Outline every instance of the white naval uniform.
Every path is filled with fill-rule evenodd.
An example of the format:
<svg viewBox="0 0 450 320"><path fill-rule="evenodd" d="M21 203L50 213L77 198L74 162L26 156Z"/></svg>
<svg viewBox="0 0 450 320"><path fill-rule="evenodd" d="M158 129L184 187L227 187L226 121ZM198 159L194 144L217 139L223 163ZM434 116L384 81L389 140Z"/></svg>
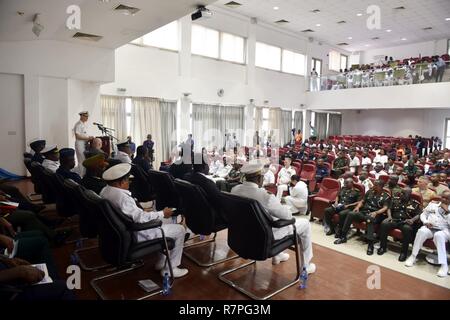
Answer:
<svg viewBox="0 0 450 320"><path fill-rule="evenodd" d="M383 170L379 171L381 172L375 172L377 171L373 170L369 173L372 174L375 176L375 179L380 179L378 178L382 175L389 175Z"/></svg>
<svg viewBox="0 0 450 320"><path fill-rule="evenodd" d="M132 197L130 191L110 186L106 186L100 193L101 197L110 201L111 204L118 210L132 219L136 223L145 223L157 219L163 221L162 228L166 237L171 238L175 240L175 246L170 252L170 259L173 267L178 267L181 263L184 241L186 230L182 225L169 223L170 219L164 219L163 211L153 212L146 212L138 207L135 201ZM161 231L158 229L151 229L147 230L139 231L135 233L138 242L140 242L162 237ZM160 254L160 259L164 259L164 255Z"/></svg>
<svg viewBox="0 0 450 320"><path fill-rule="evenodd" d="M428 239L432 239L436 246L438 254L438 263L442 265L447 265L446 241L450 241L450 214L445 214L443 209L440 207L441 203L439 202L431 202L424 210L420 216L421 221L424 224L417 232L413 247L412 254L415 258L422 247L424 242ZM425 226L428 223L432 224L433 228L431 229Z"/></svg>
<svg viewBox="0 0 450 320"><path fill-rule="evenodd" d="M277 197L280 201L284 192L288 190L288 185L290 182L292 175L295 175L296 173L295 169L291 166L288 168L284 167L279 171L278 176Z"/></svg>
<svg viewBox="0 0 450 320"><path fill-rule="evenodd" d="M290 195L285 198L286 203L291 213L295 213L306 214L307 210L308 194L308 189L307 185L303 181L299 181L295 187L290 187L289 190Z"/></svg>
<svg viewBox="0 0 450 320"><path fill-rule="evenodd" d="M210 167L209 174L214 175L220 170L224 167L223 162L220 160L214 160L216 161L212 161Z"/></svg>
<svg viewBox="0 0 450 320"><path fill-rule="evenodd" d="M282 205L273 194L269 194L265 189L259 188L257 184L250 182L245 182L242 184L234 187L230 192L233 194L257 200L268 212L275 220L282 219L291 219L292 215L289 211L287 207ZM304 266L307 267L310 263L313 256L311 237L311 229L309 221L305 219L298 219L295 224L301 247L304 261ZM272 228L274 239L279 240L288 235L293 233L293 229L291 225L280 228Z"/></svg>
<svg viewBox="0 0 450 320"><path fill-rule="evenodd" d="M366 157L362 159L362 163L361 164L363 168L363 169L367 170L368 166L369 168L372 163L372 161L370 157Z"/></svg>
<svg viewBox="0 0 450 320"><path fill-rule="evenodd" d="M126 163L131 164L132 162L128 154L124 152L120 151L118 151L115 156L114 159L120 160L122 163Z"/></svg>
<svg viewBox="0 0 450 320"><path fill-rule="evenodd" d="M381 155L377 154L373 161L374 164L379 163L381 163L384 168L385 164L388 162L388 156L386 155Z"/></svg>
<svg viewBox="0 0 450 320"><path fill-rule="evenodd" d="M350 166L350 172L355 173L357 169L360 165L360 161L358 157L356 156L352 159L350 159L349 168Z"/></svg>
<svg viewBox="0 0 450 320"><path fill-rule="evenodd" d="M56 172L60 165L60 162L58 161L53 161L48 159L44 159L42 163L42 166L47 169L53 172L53 173L57 173Z"/></svg>
<svg viewBox="0 0 450 320"><path fill-rule="evenodd" d="M269 169L264 175L263 186L267 186L273 184L275 184L275 176L272 170Z"/></svg>
<svg viewBox="0 0 450 320"><path fill-rule="evenodd" d="M229 173L232 169L232 167L231 165L227 165L221 168L222 169L217 170L215 174L212 178L212 179L214 182L221 181L225 181L225 177L227 177Z"/></svg>
<svg viewBox="0 0 450 320"><path fill-rule="evenodd" d="M85 169L83 165L82 164L85 159L85 155L84 153L86 149L86 140L80 140L75 137L76 141L75 142L75 149L77 161L77 173L79 173L81 177L82 176L84 175ZM88 138L87 132L85 124L80 120L75 124L74 129L73 128L75 134L83 137Z"/></svg>

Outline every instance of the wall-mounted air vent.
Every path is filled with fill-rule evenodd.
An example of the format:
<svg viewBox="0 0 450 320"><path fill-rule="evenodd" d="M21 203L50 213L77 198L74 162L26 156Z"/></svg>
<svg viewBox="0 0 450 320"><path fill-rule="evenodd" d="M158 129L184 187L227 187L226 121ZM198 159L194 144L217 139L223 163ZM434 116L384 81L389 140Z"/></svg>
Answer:
<svg viewBox="0 0 450 320"><path fill-rule="evenodd" d="M90 34L78 32L73 35L73 38L84 40L92 41L96 42L102 39L104 37L102 36Z"/></svg>
<svg viewBox="0 0 450 320"><path fill-rule="evenodd" d="M306 30L302 30L301 32L306 33L314 32L314 30L310 29L304 29Z"/></svg>
<svg viewBox="0 0 450 320"><path fill-rule="evenodd" d="M119 12L125 15L135 15L136 13L140 11L140 9L133 7L121 4L120 4L114 8L114 11Z"/></svg>
<svg viewBox="0 0 450 320"><path fill-rule="evenodd" d="M341 46L346 46L350 44L344 42L343 43L339 43L336 45Z"/></svg>
<svg viewBox="0 0 450 320"><path fill-rule="evenodd" d="M290 22L284 19L280 19L282 20L275 21L275 23L281 25L289 23Z"/></svg>
<svg viewBox="0 0 450 320"><path fill-rule="evenodd" d="M232 1L227 3L224 5L230 8L237 8L241 6L242 6L242 4L234 1Z"/></svg>

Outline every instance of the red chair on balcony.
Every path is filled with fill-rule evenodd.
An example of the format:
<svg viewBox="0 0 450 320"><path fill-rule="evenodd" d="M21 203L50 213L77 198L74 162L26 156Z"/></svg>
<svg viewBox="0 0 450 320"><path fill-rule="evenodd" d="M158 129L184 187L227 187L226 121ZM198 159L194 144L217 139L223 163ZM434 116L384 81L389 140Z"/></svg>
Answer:
<svg viewBox="0 0 450 320"><path fill-rule="evenodd" d="M330 178L324 178L320 186L318 193L309 196L308 201L308 207L311 214L310 219L318 218L321 221L324 217L324 212L331 204L335 202L337 196L340 190L340 184L337 180Z"/></svg>
<svg viewBox="0 0 450 320"><path fill-rule="evenodd" d="M312 192L315 190L316 182L315 178L316 174L316 166L312 164L304 164L300 175L300 179L305 182L308 186L309 191Z"/></svg>

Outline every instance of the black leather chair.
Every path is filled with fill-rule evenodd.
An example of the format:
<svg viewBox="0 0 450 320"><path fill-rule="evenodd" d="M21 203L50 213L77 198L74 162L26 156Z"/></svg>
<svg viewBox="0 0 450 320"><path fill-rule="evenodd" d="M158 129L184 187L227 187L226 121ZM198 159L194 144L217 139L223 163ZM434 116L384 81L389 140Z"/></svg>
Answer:
<svg viewBox="0 0 450 320"><path fill-rule="evenodd" d="M142 224L134 223L129 217L118 211L106 200L101 198L96 194L90 190L86 190L85 194L90 206L96 210L99 214L99 246L102 257L108 263L116 267L117 271L106 275L95 278L90 282L93 288L102 299L107 299L100 287L98 283L103 280L123 274L143 266L142 259L152 254L162 252L167 258L171 279L171 284L173 284L173 271L169 256L169 250L174 247L174 243L173 239L165 237L164 231L161 227L163 221L155 220ZM134 234L139 231L149 230L150 229L159 229L163 237L147 241L138 242ZM138 301L161 293L163 290L157 290L140 297Z"/></svg>
<svg viewBox="0 0 450 320"><path fill-rule="evenodd" d="M26 168L30 174L31 176L31 180L33 184L34 188L34 193L28 195L29 200L32 201L40 200L41 198L41 194L40 196L41 191L40 191L38 183L36 182L36 178L32 173L32 162L31 158L25 157L25 155L24 154L24 159L23 161Z"/></svg>
<svg viewBox="0 0 450 320"><path fill-rule="evenodd" d="M216 237L218 232L227 228L226 222L221 213L217 212L210 204L204 191L198 186L183 180L175 179L175 185L176 189L181 198L181 204L186 223L190 230L197 234L206 236L214 233L214 236L208 240L185 246L184 255L200 266L207 267L237 258L238 256L232 252L230 257L229 247L222 251L222 257L217 256L216 247ZM208 255L209 260L205 262L196 259L194 255L190 254L188 248L202 246L208 245L210 252ZM210 246L209 242L213 242L213 246L212 251Z"/></svg>
<svg viewBox="0 0 450 320"><path fill-rule="evenodd" d="M63 185L66 193L69 193L74 197L76 209L79 213L79 228L81 236L88 239L94 239L98 237L99 212L96 209L88 199L86 195L86 189L82 186L70 179L65 179ZM96 271L110 266L110 264L104 263L91 266L86 264L80 255L80 253L94 255L99 255L99 245L94 245L92 246L76 249L73 254L81 269L87 271Z"/></svg>
<svg viewBox="0 0 450 320"><path fill-rule="evenodd" d="M79 215L82 210L78 204L75 198L72 193L64 188L64 178L58 174L56 174L46 169L44 169L43 173L50 182L53 188L53 192L56 196L56 208L59 215L63 217L72 217L76 215Z"/></svg>
<svg viewBox="0 0 450 320"><path fill-rule="evenodd" d="M156 208L158 211L163 209L167 207L171 208L175 208L179 209L179 197L175 188L174 182L172 178L169 173L155 170L150 170L148 173L149 182L153 187L156 194Z"/></svg>
<svg viewBox="0 0 450 320"><path fill-rule="evenodd" d="M35 177L37 186L38 184L38 188L42 195L42 199L45 204L55 203L56 199L56 195L54 193L53 188L50 181L48 180L44 174L44 170L46 170L40 163L36 162L32 162L31 165L31 175Z"/></svg>
<svg viewBox="0 0 450 320"><path fill-rule="evenodd" d="M136 198L139 202L146 202L150 201L155 200L156 196L152 187L149 182L148 175L140 166L133 165L130 172L133 177L131 181L129 189L135 199Z"/></svg>
<svg viewBox="0 0 450 320"><path fill-rule="evenodd" d="M230 194L224 193L222 195L223 199L222 204L227 215L228 233L228 244L232 250L238 254L241 258L253 260L238 267L223 272L219 274L219 279L241 292L252 299L265 300L298 283L303 264L303 258L299 251L299 240L296 234L295 218L288 220L274 220L258 201ZM224 276L238 270L254 265L256 269L256 261L263 261L273 257L288 248L292 250L294 246L297 271L296 278L281 288L270 292L263 296L258 296L251 292L239 286ZM274 239L272 228L277 228L289 226L291 224L293 228L294 233L279 240Z"/></svg>

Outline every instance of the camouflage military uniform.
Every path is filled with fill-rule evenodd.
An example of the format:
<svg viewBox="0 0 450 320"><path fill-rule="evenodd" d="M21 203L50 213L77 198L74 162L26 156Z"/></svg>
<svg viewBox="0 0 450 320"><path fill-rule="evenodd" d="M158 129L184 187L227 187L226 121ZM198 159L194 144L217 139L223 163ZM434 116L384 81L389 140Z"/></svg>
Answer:
<svg viewBox="0 0 450 320"><path fill-rule="evenodd" d="M242 175L239 169L232 168L227 177L226 180L220 180L216 182L217 187L222 191L231 192L231 189L235 186L241 183L242 177Z"/></svg>
<svg viewBox="0 0 450 320"><path fill-rule="evenodd" d="M360 200L361 194L359 190L355 188L350 189L348 188L343 188L340 192L338 196L338 206L332 206L326 209L325 208L324 217L325 224L329 226L331 233L335 231L335 227L332 220L334 214L339 214L339 221L338 228L341 228L345 219L346 215L354 208L344 208L343 206L358 202ZM340 229L337 233L339 234Z"/></svg>
<svg viewBox="0 0 450 320"><path fill-rule="evenodd" d="M349 162L348 158L344 157L346 158L337 158L333 163L333 169L332 171L333 175L331 175L335 178L337 178L345 172L345 169L338 169L340 168L349 166Z"/></svg>
<svg viewBox="0 0 450 320"><path fill-rule="evenodd" d="M381 209L386 206L389 207L390 203L390 197L388 193L383 190L380 194L376 194L374 190L369 190L365 195L363 202L363 205L357 213L353 211L348 213L343 224L341 237L346 238L348 232L353 222L361 222L365 221L367 225L366 234L366 238L370 241L374 242L374 225L379 224L386 218L386 214L379 214L374 218L370 216L370 213L377 211Z"/></svg>
<svg viewBox="0 0 450 320"><path fill-rule="evenodd" d="M401 252L406 256L408 251L408 246L414 239L414 235L417 230L418 223L411 225L405 222L407 219L411 219L421 213L421 206L419 202L413 199L405 200L401 193L399 194L393 194L390 207L392 220L385 220L381 223L379 232L380 240L380 247L386 249L387 245L387 238L390 231L394 229L400 229L403 235Z"/></svg>

